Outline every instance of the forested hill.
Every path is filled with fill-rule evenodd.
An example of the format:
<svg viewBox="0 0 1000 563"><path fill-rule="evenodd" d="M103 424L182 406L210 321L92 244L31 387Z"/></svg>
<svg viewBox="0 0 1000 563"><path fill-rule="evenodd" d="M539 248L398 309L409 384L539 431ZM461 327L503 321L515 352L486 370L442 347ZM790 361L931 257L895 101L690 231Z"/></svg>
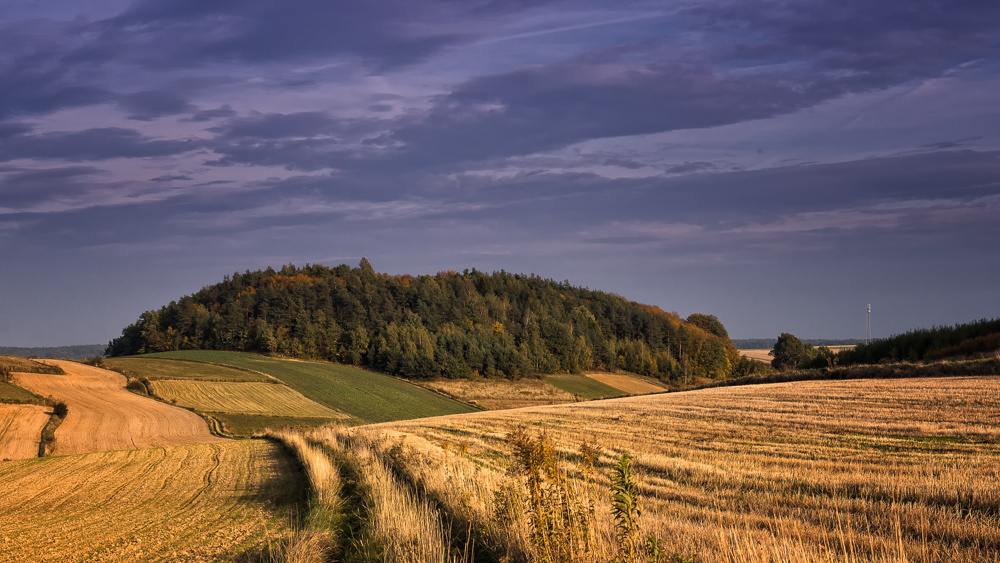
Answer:
<svg viewBox="0 0 1000 563"><path fill-rule="evenodd" d="M537 277L499 272L487 274L475 270L419 276L378 274L364 258L358 267L309 265L236 274L157 310L144 313L107 346L106 355L115 356L181 349L211 349L273 353L353 364L411 378L488 376L518 377L525 374L600 369L619 369L666 379L690 376L719 378L743 374L754 366L741 358L716 316L695 314L686 319L651 306L630 302L622 297Z"/></svg>

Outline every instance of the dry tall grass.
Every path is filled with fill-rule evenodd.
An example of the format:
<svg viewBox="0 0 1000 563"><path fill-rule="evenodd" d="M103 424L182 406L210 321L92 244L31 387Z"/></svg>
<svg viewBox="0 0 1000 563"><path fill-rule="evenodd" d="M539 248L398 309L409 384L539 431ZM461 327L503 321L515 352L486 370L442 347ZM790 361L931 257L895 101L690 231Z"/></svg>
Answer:
<svg viewBox="0 0 1000 563"><path fill-rule="evenodd" d="M371 441L353 439L346 432L327 429L311 432L310 438L344 460L346 471L355 477L363 500L365 527L351 548L361 559L406 563L451 563L465 559L463 552L452 553L450 532L444 527L438 508L422 495L399 480L383 458L373 450Z"/></svg>
<svg viewBox="0 0 1000 563"><path fill-rule="evenodd" d="M310 491L310 503L304 524L282 541L271 557L277 563L321 563L328 560L336 554L339 543L337 536L337 516L342 509L341 484L341 475L329 457L321 449L310 443L300 434L287 430L266 432L267 437L279 441L292 451L305 469Z"/></svg>
<svg viewBox="0 0 1000 563"><path fill-rule="evenodd" d="M400 461L401 473L439 500L450 517L477 523L488 531L491 505L506 475L512 450L504 436L520 425L547 432L561 450L571 479L595 501L596 509L590 532L595 544L583 561L609 561L615 554L616 533L609 517L609 470L625 451L632 453L643 504L642 528L661 539L668 550L708 561L847 561L976 562L1000 559L1000 377L897 380L821 381L719 389L393 423L349 430L355 440L367 440L383 458ZM589 479L581 446L592 452L596 471ZM413 451L402 456L390 452L397 443Z"/></svg>

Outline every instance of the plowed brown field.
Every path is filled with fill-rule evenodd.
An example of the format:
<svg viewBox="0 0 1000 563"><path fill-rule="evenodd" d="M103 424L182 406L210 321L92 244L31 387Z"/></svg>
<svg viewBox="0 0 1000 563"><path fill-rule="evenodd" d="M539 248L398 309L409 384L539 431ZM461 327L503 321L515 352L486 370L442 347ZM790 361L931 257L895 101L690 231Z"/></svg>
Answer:
<svg viewBox="0 0 1000 563"><path fill-rule="evenodd" d="M28 459L38 456L40 436L42 430L49 418L50 408L37 405L15 405L0 405L0 460Z"/></svg>
<svg viewBox="0 0 1000 563"><path fill-rule="evenodd" d="M109 450L131 449L219 442L224 440L211 434L205 421L194 413L130 393L124 389L126 378L118 373L68 361L46 360L64 369L66 375L17 373L15 377L19 385L39 395L53 397L66 403L69 408L69 414L56 431L55 455L68 455Z"/></svg>
<svg viewBox="0 0 1000 563"><path fill-rule="evenodd" d="M0 463L0 556L4 563L48 562L221 561L242 560L288 529L297 493L304 487L290 458L273 443L257 440L216 444L107 452Z"/></svg>

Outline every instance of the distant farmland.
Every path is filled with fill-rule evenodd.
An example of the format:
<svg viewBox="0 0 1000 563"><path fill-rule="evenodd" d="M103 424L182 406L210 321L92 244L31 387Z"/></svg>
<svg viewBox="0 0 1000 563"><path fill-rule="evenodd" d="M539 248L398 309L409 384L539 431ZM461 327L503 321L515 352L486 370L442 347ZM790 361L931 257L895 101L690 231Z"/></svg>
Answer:
<svg viewBox="0 0 1000 563"><path fill-rule="evenodd" d="M152 354L141 357L190 360L207 362L265 373L278 379L308 398L333 410L345 413L364 423L391 421L478 411L470 406L407 382L385 375L344 365L316 362L280 360L247 353L207 351L180 351Z"/></svg>
<svg viewBox="0 0 1000 563"><path fill-rule="evenodd" d="M217 382L160 380L151 383L152 389L158 396L182 406L205 412L234 413L296 417L347 418L343 413L339 413L308 399L296 391L284 385L268 383L250 382Z"/></svg>

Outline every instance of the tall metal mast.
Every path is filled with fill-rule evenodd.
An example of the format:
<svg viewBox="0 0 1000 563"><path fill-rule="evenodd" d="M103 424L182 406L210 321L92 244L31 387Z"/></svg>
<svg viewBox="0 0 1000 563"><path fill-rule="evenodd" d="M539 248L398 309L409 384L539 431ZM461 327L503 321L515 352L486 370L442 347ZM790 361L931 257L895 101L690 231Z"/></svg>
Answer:
<svg viewBox="0 0 1000 563"><path fill-rule="evenodd" d="M866 338L865 343L869 345L871 338L871 327L870 323L871 309L871 304L867 304L867 313Z"/></svg>

